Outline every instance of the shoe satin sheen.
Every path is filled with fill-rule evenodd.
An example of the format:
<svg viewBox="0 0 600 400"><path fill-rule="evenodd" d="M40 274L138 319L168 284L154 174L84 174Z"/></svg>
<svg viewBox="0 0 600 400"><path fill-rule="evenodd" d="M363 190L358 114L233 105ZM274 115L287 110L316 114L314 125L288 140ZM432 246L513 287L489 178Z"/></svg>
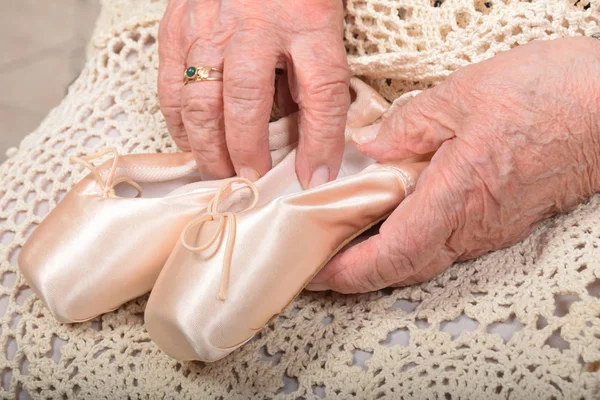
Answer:
<svg viewBox="0 0 600 400"><path fill-rule="evenodd" d="M146 198L119 197L115 192L116 183L127 183L139 191L142 185L145 192L162 191L175 185L181 180L190 181L197 169L191 152L168 154L141 154L116 157L102 164L75 186L35 230L25 244L19 256L19 268L26 281L59 321L66 323L83 322L115 309L126 302L149 292L187 222L205 208L221 185L222 181L212 181L189 183L175 189L162 197ZM290 128L292 124L285 119L269 125L272 162L277 163L290 152L297 140L297 132ZM116 167L113 179L109 179L112 165Z"/></svg>
<svg viewBox="0 0 600 400"><path fill-rule="evenodd" d="M205 209L223 183L222 181L188 183L160 198L120 198L114 190L117 183L126 183L139 189L138 184L147 192L166 186L172 187L179 179L187 177L196 170L191 152L170 154L147 154L122 156L111 160L94 169L98 175L92 173L78 183L36 229L27 241L19 256L19 267L28 284L59 321L69 323L85 321L115 309L124 303L150 291L160 271L189 220ZM356 95L348 116L349 126L359 126L373 121L389 106L387 102L361 81L353 79L351 85ZM269 125L269 142L273 165L277 165L297 144L297 115L293 114ZM115 167L114 176L109 180L113 162Z"/></svg>
<svg viewBox="0 0 600 400"><path fill-rule="evenodd" d="M19 265L21 272L32 289L43 301L60 322L78 322L87 320L116 308L125 302L149 291L154 283L162 266L172 250L183 226L211 199L216 187L197 188L187 193L159 198L122 198L109 193L104 197L104 187L100 187L94 175L90 174L75 186L32 234L21 251L19 258ZM191 155L187 153L153 155L131 155L118 158L118 175L138 177L137 182L145 182L144 177L162 176L172 179L188 175L195 170L195 164ZM97 169L99 175L107 175L113 160L108 161Z"/></svg>
<svg viewBox="0 0 600 400"><path fill-rule="evenodd" d="M335 253L352 239L391 213L412 190L427 162L403 162L380 165L356 151L351 140L347 140L341 171L337 180L303 192L295 173L295 150L256 183L254 189L261 195L255 205L252 191L243 182L235 181L223 184L223 191L231 194L224 199L219 196L209 216L201 216L187 226L161 273L150 296L145 315L146 327L153 341L174 359L211 362L221 359L251 339L273 317L285 309ZM381 107L381 99L371 88L361 88L356 92L374 102L362 103L363 110L354 112L364 117L352 120L353 127L362 127L380 118L386 107ZM353 128L348 127L347 136L352 133Z"/></svg>

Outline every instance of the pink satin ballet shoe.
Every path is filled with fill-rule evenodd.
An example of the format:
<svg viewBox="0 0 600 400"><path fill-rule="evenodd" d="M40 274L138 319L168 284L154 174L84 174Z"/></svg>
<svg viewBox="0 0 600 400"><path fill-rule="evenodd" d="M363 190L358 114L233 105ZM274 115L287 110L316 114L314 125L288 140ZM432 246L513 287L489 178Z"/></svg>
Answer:
<svg viewBox="0 0 600 400"><path fill-rule="evenodd" d="M191 153L129 155L118 157L115 150L108 150L91 156L75 160L93 172L76 185L31 235L19 255L19 267L29 285L59 321L69 323L85 321L115 309L124 303L148 292L152 287L186 223L196 214L206 209L222 182L199 182ZM375 110L388 108L387 102L361 81L353 78L352 85L356 98L351 107L348 117L350 124L360 125L374 121L377 117ZM269 125L269 142L273 164L278 164L293 148L297 142L297 116L291 115ZM147 196L140 198L120 197L115 188L126 184L140 194L142 190ZM113 159L96 168L89 161L104 155L112 155Z"/></svg>
<svg viewBox="0 0 600 400"><path fill-rule="evenodd" d="M26 242L19 256L19 267L29 285L59 321L67 323L82 322L114 310L124 303L149 292L186 223L210 202L220 185L220 181L199 182L195 163L191 153L118 155L112 148L90 156L72 159L91 170L90 174L77 184L47 217ZM285 121L270 125L273 161L278 163L290 150L295 139ZM119 196L115 190L126 184L138 192L135 198ZM113 158L97 168L89 162L94 159L110 154ZM146 196L140 199L143 191Z"/></svg>
<svg viewBox="0 0 600 400"><path fill-rule="evenodd" d="M154 342L172 357L181 360L217 361L249 340L274 316L280 313L301 291L339 249L360 234L389 215L411 191L426 162L365 166L369 161L348 149L340 179L307 191L302 191L294 173L294 156L286 159L254 184L234 178L224 184L209 206L208 212L197 217L184 228L181 239L163 269L151 293L145 315L146 328Z"/></svg>
<svg viewBox="0 0 600 400"><path fill-rule="evenodd" d="M152 290L145 314L146 327L153 341L172 357L181 360L215 361L224 357L251 339L273 317L286 308L328 261L347 243L389 215L412 190L417 179L427 162L407 162L379 165L356 150L351 141L347 140L341 171L337 180L310 190L303 191L295 173L295 150L255 184L238 178L226 180L205 212L188 223ZM373 123L384 111L366 106L361 115ZM360 122L353 120L354 126L360 126ZM354 130L349 127L347 138Z"/></svg>
<svg viewBox="0 0 600 400"><path fill-rule="evenodd" d="M68 323L85 321L115 309L124 303L149 291L185 224L213 198L218 183L214 182L188 185L198 180L195 163L190 153L130 155L119 157L115 150L109 149L89 157L73 159L89 168L93 172L77 184L47 217L28 239L19 256L19 267L30 287L43 301L59 321ZM137 198L119 197L116 192L118 184L127 184L137 191ZM96 168L88 161L106 155L112 155L112 159ZM178 187L177 193L167 194L169 187ZM142 186L150 197L141 198Z"/></svg>

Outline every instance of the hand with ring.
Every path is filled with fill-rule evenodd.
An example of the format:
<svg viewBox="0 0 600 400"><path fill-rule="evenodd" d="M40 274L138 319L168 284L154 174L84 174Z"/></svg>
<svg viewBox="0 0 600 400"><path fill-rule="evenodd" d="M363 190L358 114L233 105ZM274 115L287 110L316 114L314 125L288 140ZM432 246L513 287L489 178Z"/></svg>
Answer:
<svg viewBox="0 0 600 400"><path fill-rule="evenodd" d="M257 0L171 0L161 23L159 35L159 100L169 131L179 148L193 152L203 179L219 179L236 175L255 181L272 167L268 143L268 124L274 96L276 67L285 71L278 81L277 100L283 115L298 110L299 140L296 170L303 187L313 187L334 179L338 174L343 149L345 121L350 102L348 69L343 41L343 0L265 1Z"/></svg>

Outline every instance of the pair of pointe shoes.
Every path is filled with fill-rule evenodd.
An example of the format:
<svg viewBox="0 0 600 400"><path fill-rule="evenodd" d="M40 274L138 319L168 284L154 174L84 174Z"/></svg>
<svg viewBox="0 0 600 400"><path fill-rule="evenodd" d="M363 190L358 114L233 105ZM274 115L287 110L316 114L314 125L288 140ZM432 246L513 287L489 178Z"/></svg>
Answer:
<svg viewBox="0 0 600 400"><path fill-rule="evenodd" d="M293 300L336 252L351 240L387 216L411 191L426 162L402 162L380 165L358 152L348 139L339 178L317 188L303 191L295 173L296 116L291 115L269 125L274 168L254 183L239 177L219 181L197 182L193 158L188 153L117 156L97 168L89 163L90 157L76 160L92 170L91 174L79 182L30 237L20 254L19 265L26 280L59 321L70 323L85 321L115 309L124 303L152 290L145 314L145 322L151 338L169 355L180 360L216 361L248 341ZM379 120L390 104L360 80L352 79L352 88L356 95L348 115L347 138L354 131ZM154 196L139 198L119 197L121 184L127 184L139 193L151 191ZM155 197L169 187L178 187L164 196Z"/></svg>

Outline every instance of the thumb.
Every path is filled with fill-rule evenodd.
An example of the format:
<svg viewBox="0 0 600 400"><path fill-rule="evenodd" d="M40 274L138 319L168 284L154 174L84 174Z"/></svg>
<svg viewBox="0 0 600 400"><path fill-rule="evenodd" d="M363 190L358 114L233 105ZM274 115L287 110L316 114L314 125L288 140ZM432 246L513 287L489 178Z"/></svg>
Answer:
<svg viewBox="0 0 600 400"><path fill-rule="evenodd" d="M436 151L445 141L454 137L456 129L456 109L452 103L446 99L446 89L443 85L421 92L415 96L411 96L412 92L397 99L386 113L381 123L356 130L352 137L358 149L366 155L379 161L387 161L403 159Z"/></svg>
<svg viewBox="0 0 600 400"><path fill-rule="evenodd" d="M379 234L351 247L334 257L306 288L310 290L332 290L344 293L352 293L373 291L402 282L421 281L432 278L451 265L458 257L455 251L447 246L447 242L454 230L453 226L455 219L452 214L453 206L453 192L447 185L439 172L441 165L438 154L448 150L445 145L436 155L429 166L422 174L415 191L403 201L382 226Z"/></svg>

